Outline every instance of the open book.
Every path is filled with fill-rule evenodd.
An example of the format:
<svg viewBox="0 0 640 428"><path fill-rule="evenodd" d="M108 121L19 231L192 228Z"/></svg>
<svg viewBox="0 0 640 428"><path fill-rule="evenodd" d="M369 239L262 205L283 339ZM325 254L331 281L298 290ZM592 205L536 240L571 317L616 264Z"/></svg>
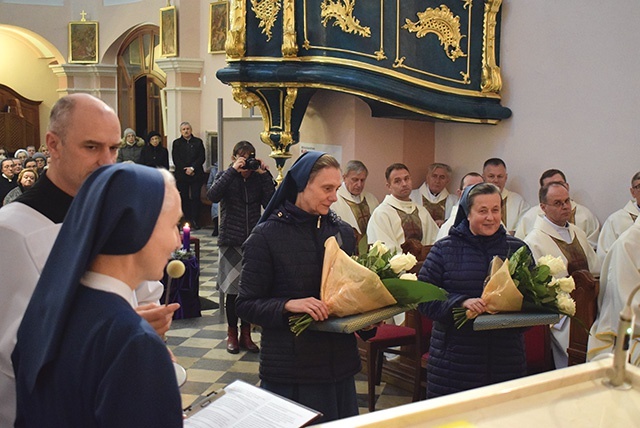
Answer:
<svg viewBox="0 0 640 428"><path fill-rule="evenodd" d="M214 392L203 399L196 402L185 410L187 417L184 422L184 428L244 427L285 428L296 428L301 427L322 416L321 413L265 390L237 379L220 391Z"/></svg>

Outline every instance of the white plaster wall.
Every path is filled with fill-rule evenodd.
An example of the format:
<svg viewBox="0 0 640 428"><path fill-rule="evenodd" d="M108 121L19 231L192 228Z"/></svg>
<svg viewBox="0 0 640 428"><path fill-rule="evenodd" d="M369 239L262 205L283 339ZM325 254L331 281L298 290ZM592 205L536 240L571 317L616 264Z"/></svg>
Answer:
<svg viewBox="0 0 640 428"><path fill-rule="evenodd" d="M640 122L638 118L640 103L640 82L638 78L640 35L637 28L640 18L640 3L636 0L618 0L613 2L540 0L532 1L506 0L503 4L501 66L504 86L502 103L513 110L513 117L495 126L485 126L444 123L436 123L436 159L453 165L456 179L472 169L480 172L484 160L490 157L501 157L507 164L509 172L507 187L519 192L532 204L537 203L538 178L545 169L558 168L564 171L571 186L572 197L592 210L602 223L610 213L620 208L629 198L630 177L640 169Z"/></svg>

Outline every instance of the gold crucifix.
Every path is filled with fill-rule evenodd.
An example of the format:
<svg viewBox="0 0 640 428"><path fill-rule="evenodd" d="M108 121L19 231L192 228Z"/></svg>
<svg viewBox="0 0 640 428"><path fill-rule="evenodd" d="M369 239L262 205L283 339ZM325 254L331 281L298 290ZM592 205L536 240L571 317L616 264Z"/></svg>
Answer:
<svg viewBox="0 0 640 428"><path fill-rule="evenodd" d="M87 13L83 10L82 9L81 16L81 21L84 22L86 21L86 17Z"/></svg>

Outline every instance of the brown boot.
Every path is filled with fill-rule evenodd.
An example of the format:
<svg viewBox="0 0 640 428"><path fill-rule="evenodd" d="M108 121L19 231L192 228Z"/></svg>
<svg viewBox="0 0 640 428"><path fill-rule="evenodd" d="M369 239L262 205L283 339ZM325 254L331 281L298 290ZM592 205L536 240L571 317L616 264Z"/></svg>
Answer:
<svg viewBox="0 0 640 428"><path fill-rule="evenodd" d="M226 348L227 352L234 354L239 354L238 331L238 327L228 327L227 345Z"/></svg>
<svg viewBox="0 0 640 428"><path fill-rule="evenodd" d="M248 351L254 353L258 353L259 349L257 345L252 341L251 336L251 325L241 325L241 330L239 342L240 348Z"/></svg>

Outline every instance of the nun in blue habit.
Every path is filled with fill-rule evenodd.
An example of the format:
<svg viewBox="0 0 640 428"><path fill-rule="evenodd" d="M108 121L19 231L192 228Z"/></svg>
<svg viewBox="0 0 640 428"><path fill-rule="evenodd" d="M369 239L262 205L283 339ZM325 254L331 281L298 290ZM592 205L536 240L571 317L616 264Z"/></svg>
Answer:
<svg viewBox="0 0 640 428"><path fill-rule="evenodd" d="M497 256L504 260L526 243L509 235L501 224L501 198L499 188L489 183L480 183L466 187L460 200L457 216L448 236L435 242L418 275L418 279L439 286L448 292L447 300L419 304L419 311L434 321L427 364L427 398L433 398L518 378L526 375L526 359L522 329L513 328L479 331L473 330L473 323L469 322L457 329L453 319L453 308L462 307L480 314L486 311L486 305L481 297L493 257Z"/></svg>
<svg viewBox="0 0 640 428"><path fill-rule="evenodd" d="M18 330L17 344L12 355L17 391L17 427L182 427L181 399L172 363L166 346L152 327L135 312L132 306L134 289L142 280L159 280L170 254L181 244L176 225L180 217L180 198L171 177L153 168L130 164L118 164L99 168L86 181L73 201Z"/></svg>

